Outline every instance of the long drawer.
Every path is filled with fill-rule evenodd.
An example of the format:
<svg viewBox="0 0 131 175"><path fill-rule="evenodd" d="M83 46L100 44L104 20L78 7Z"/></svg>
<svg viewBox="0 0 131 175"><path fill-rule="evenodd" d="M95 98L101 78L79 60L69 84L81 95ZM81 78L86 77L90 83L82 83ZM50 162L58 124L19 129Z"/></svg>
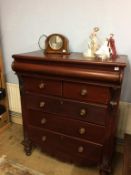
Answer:
<svg viewBox="0 0 131 175"><path fill-rule="evenodd" d="M73 162L79 162L81 159L83 162L83 164L90 164L99 163L101 158L102 149L102 145L92 143L92 142L85 141L71 137L54 132L52 132L49 130L43 129L39 129L35 127L29 127L28 130L29 131L28 133L30 137L33 142L41 147L43 151L49 153L53 153L57 155L57 158L60 151L62 155L63 154L66 154L69 160L70 156L71 157ZM85 159L86 162L84 162Z"/></svg>
<svg viewBox="0 0 131 175"><path fill-rule="evenodd" d="M104 143L105 135L105 127L90 123L77 120L69 119L54 115L53 114L43 113L39 111L33 110L29 110L28 121L29 125L36 126L41 128L45 128L50 130L68 135L88 140L93 142L102 144Z"/></svg>
<svg viewBox="0 0 131 175"><path fill-rule="evenodd" d="M67 117L81 120L86 121L97 124L104 125L105 125L108 109L107 105L100 105L90 104L76 101L66 100L68 99L57 98L41 95L29 93L26 93L24 97L26 102L26 105L28 109L33 109L42 111L48 113L56 114Z"/></svg>

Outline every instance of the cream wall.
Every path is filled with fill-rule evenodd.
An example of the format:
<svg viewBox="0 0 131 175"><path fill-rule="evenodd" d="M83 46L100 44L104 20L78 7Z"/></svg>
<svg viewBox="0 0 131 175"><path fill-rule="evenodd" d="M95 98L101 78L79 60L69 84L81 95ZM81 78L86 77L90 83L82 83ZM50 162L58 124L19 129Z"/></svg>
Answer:
<svg viewBox="0 0 131 175"><path fill-rule="evenodd" d="M12 54L38 50L38 40L41 34L61 33L68 37L70 44L70 50L83 52L87 48L88 37L91 31L94 26L99 26L100 28L99 37L103 40L111 33L115 33L116 46L119 54L124 54L128 55L128 63L127 67L125 71L125 78L123 84L120 107L120 117L118 129L118 136L122 137L125 132L131 133L131 77L130 79L131 71L131 19L130 0L74 0L9 0L0 0L0 41L3 49L3 53L7 80L9 82L17 83L17 79L11 69L12 58Z"/></svg>
<svg viewBox="0 0 131 175"><path fill-rule="evenodd" d="M130 43L131 34L130 30L131 26L131 20L129 19L131 15L130 4L130 0L92 0L31 0L0 0L0 17L1 35L1 39L3 50L5 66L6 73L8 82L16 83L17 81L15 76L11 69L12 58L11 55L17 53L26 52L39 49L37 42L40 35L44 33L48 35L56 32L61 33L67 36L70 42L70 47L71 51L77 51L83 52L87 47L88 37L91 31L94 26L99 26L100 28L99 37L104 40L110 33L114 33L115 35L117 49L119 54L128 54L129 64L127 69L126 67L126 74L122 91L122 100L126 101L131 102L131 80L130 76L131 72L130 68L131 60L131 41Z"/></svg>
<svg viewBox="0 0 131 175"><path fill-rule="evenodd" d="M94 26L99 26L100 28L99 37L104 40L110 33L114 33L115 35L117 49L119 54L128 54L128 65L125 72L125 77L121 97L122 101L126 101L131 102L131 77L130 79L131 71L131 41L130 43L131 33L130 31L131 27L131 22L130 18L131 14L130 5L130 0L92 0L31 0L0 0L0 16L1 44L2 44L7 80L9 82L17 83L17 80L11 68L12 59L11 55L15 53L27 52L39 49L37 44L39 36L44 33L44 34L48 35L55 32L63 34L68 37L70 43L70 47L71 51L78 51L82 52L86 49L89 35L91 31Z"/></svg>

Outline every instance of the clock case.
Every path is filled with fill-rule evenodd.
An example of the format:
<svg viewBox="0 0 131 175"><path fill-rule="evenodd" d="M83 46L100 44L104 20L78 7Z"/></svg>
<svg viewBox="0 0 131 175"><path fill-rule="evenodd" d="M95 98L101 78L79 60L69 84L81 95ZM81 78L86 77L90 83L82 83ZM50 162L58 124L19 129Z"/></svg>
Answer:
<svg viewBox="0 0 131 175"><path fill-rule="evenodd" d="M45 48L44 53L47 54L70 54L69 49L69 42L67 38L63 35L55 33L56 34L52 34L47 37L45 41ZM54 36L58 37L57 36L61 38L62 42L62 46L61 47L57 49L53 49L50 45L50 41L52 37L56 37Z"/></svg>

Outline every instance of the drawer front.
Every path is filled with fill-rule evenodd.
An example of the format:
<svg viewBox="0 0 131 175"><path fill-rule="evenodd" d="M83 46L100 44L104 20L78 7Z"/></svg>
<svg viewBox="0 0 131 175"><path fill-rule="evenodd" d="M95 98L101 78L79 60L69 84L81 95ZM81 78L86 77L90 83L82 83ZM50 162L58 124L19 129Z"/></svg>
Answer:
<svg viewBox="0 0 131 175"><path fill-rule="evenodd" d="M65 153L66 154L70 157L76 156L79 161L79 158L85 158L87 162L87 163L91 163L98 162L100 161L102 150L102 145L94 144L90 142L85 141L64 135L59 134L54 132L51 132L50 130L34 128L33 127L29 127L29 135L31 139L34 143L39 145L44 151L49 153L54 152L56 153L56 157L58 155L57 152Z"/></svg>
<svg viewBox="0 0 131 175"><path fill-rule="evenodd" d="M62 94L62 85L61 81L46 79L38 78L24 77L23 79L24 83L24 87L25 91L35 92L38 93L52 95L61 96Z"/></svg>
<svg viewBox="0 0 131 175"><path fill-rule="evenodd" d="M89 85L81 83L72 83L64 82L63 85L63 96L66 98L76 99L77 100L84 101L92 103L95 103L108 104L110 100L111 96L110 91L108 87L97 86L93 85Z"/></svg>
<svg viewBox="0 0 131 175"><path fill-rule="evenodd" d="M69 119L56 116L56 115L46 113L38 112L40 111L29 110L29 114L28 121L30 125L40 127L40 128L44 128L68 135L91 141L96 143L103 144L104 142L105 131L105 127L96 125L95 124L91 124L87 122L83 122L78 120Z"/></svg>
<svg viewBox="0 0 131 175"><path fill-rule="evenodd" d="M27 95L25 95L26 100L27 108L38 110L48 113L57 114L66 117L77 119L84 121L86 121L97 124L101 125L105 125L107 115L108 111L108 107L105 105L95 105L84 103L80 103L76 101L72 101L59 98L56 98L39 95L31 94L27 93Z"/></svg>

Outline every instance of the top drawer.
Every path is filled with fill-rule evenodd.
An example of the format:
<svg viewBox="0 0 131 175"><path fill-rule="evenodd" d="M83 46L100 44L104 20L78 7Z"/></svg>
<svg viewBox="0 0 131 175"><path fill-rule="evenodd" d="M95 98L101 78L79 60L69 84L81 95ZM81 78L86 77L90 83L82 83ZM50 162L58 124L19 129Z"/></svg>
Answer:
<svg viewBox="0 0 131 175"><path fill-rule="evenodd" d="M95 103L108 104L111 98L111 96L110 91L108 87L106 87L95 85L91 85L83 83L74 83L64 82L63 85L63 96L66 98L74 99L82 101L90 102L91 103Z"/></svg>
<svg viewBox="0 0 131 175"><path fill-rule="evenodd" d="M25 77L23 78L24 82L24 87L25 91L28 91L38 93L46 94L51 95L62 96L62 85L61 81L48 79L40 78L29 77Z"/></svg>

